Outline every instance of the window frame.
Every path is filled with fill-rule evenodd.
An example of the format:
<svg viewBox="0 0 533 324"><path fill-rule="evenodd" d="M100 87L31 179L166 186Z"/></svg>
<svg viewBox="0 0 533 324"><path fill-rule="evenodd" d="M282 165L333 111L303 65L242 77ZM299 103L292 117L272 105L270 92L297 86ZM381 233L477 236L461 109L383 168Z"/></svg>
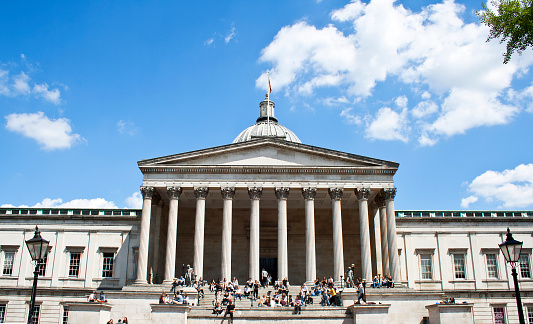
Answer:
<svg viewBox="0 0 533 324"><path fill-rule="evenodd" d="M61 319L61 323L63 324L67 324L68 322L68 316L69 310L68 305L63 305L63 310Z"/></svg>
<svg viewBox="0 0 533 324"><path fill-rule="evenodd" d="M41 304L35 304L34 307L33 312L34 316L32 318L32 324L39 324L40 322L41 308ZM28 311L32 311L30 309L30 306L32 305L28 304ZM37 313L37 316L35 316L35 313Z"/></svg>
<svg viewBox="0 0 533 324"><path fill-rule="evenodd" d="M434 257L435 251L432 247L428 249L424 248L422 249L416 249L415 252L418 256L419 273L419 277L421 281L431 281L435 280ZM423 260L429 260L429 273L423 270L427 269L427 265L423 265ZM430 277L424 277L428 275L428 273Z"/></svg>
<svg viewBox="0 0 533 324"><path fill-rule="evenodd" d="M6 314L7 312L7 303L5 302L0 302L0 323L5 323Z"/></svg>
<svg viewBox="0 0 533 324"><path fill-rule="evenodd" d="M66 262L65 269L65 276L66 278L73 279L82 278L82 272L84 264L84 253L85 247L83 246L67 246L65 249L66 253L68 256L68 262ZM71 254L73 253L79 253L78 275L76 276L71 276L70 274L71 258Z"/></svg>
<svg viewBox="0 0 533 324"><path fill-rule="evenodd" d="M80 276L81 261L82 257L82 252L74 251L69 251L69 261L67 273L67 277L72 278L79 278ZM74 262L76 259L72 257L74 256L72 255L77 255L77 260L77 264L73 264L73 260ZM71 274L75 272L77 273L73 274Z"/></svg>
<svg viewBox="0 0 533 324"><path fill-rule="evenodd" d="M453 272L453 281L458 280L458 281L463 280L468 280L469 276L468 265L468 248L451 248L447 250L450 257L451 263L451 268ZM461 256L462 260L462 267L463 277L458 277L458 275L461 271L457 269L456 260L459 260L458 256Z"/></svg>
<svg viewBox="0 0 533 324"><path fill-rule="evenodd" d="M485 255L485 261L486 265L487 277L489 279L500 279L499 262L499 253L491 252L486 252ZM494 256L494 263L496 264L489 264L489 256ZM495 272L491 270L491 267L494 267ZM491 275L491 273L495 273L495 275Z"/></svg>
<svg viewBox="0 0 533 324"><path fill-rule="evenodd" d="M2 261L2 276L13 276L14 271L15 259L16 251L3 251L2 256L3 256ZM10 259L10 263L8 263L8 259ZM12 257L8 258L8 255Z"/></svg>
<svg viewBox="0 0 533 324"><path fill-rule="evenodd" d="M498 324L508 324L507 314L506 305L503 305L499 304L501 305L491 305L492 311L493 323ZM502 322L496 322L496 309L501 309L503 313L502 316L503 314Z"/></svg>
<svg viewBox="0 0 533 324"><path fill-rule="evenodd" d="M525 251L523 249L521 255L520 253L519 263L519 267L518 271L521 279L532 279L531 264L531 251ZM523 276L524 271L525 272L522 266L523 265L522 261L522 257L527 257L527 269L526 269L529 275L527 276Z"/></svg>
<svg viewBox="0 0 533 324"><path fill-rule="evenodd" d="M116 259L118 248L116 247L99 247L100 259L100 274L102 279L110 279L115 278L116 273ZM107 263L106 260L109 260L110 257L109 254L112 254L112 263Z"/></svg>

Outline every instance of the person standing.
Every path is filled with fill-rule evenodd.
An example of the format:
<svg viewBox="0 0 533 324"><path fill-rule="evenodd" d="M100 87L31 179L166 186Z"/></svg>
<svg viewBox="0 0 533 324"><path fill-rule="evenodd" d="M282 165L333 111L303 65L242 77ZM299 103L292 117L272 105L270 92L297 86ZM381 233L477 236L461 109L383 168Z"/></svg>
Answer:
<svg viewBox="0 0 533 324"><path fill-rule="evenodd" d="M359 304L362 299L366 304L366 297L364 291L363 283L361 281L358 286L358 291L359 295L358 298L358 302Z"/></svg>
<svg viewBox="0 0 533 324"><path fill-rule="evenodd" d="M230 320L229 318L229 323L233 324L233 314L235 309L235 305L233 304L231 299L230 299L227 306L223 321L229 313Z"/></svg>

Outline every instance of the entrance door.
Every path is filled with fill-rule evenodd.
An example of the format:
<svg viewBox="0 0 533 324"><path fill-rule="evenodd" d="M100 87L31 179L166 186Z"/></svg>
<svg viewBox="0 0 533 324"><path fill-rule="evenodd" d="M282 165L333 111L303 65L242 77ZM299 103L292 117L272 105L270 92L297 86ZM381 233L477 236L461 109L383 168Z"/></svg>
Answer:
<svg viewBox="0 0 533 324"><path fill-rule="evenodd" d="M259 278L261 278L261 272L263 268L271 275L272 279L272 280L271 284L275 284L273 283L278 279L277 277L277 273L278 259L276 258L260 258L260 269Z"/></svg>

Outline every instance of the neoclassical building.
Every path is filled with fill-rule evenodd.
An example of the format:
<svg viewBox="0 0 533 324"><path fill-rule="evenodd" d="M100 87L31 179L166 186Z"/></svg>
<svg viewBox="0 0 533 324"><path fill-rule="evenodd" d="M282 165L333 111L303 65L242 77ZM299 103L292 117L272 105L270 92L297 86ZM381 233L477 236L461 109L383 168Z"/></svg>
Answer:
<svg viewBox="0 0 533 324"><path fill-rule="evenodd" d="M76 323L84 319L83 302L93 289L106 289L109 302L101 311L113 318L125 316L138 323L165 322L156 318L161 311L154 304L160 291L167 290L173 279L183 274L187 265L193 266L195 277L208 280L220 278L259 279L261 269L266 269L276 279L288 278L292 285L310 283L317 278L332 276L339 285L348 266L355 265L355 275L370 282L374 276L390 275L398 285L393 289L369 289L369 300L379 303L382 323L419 323L436 312L433 305L447 295L466 302L461 310L468 322L483 323L517 323L510 271L498 250L508 226L517 239L525 242L519 270L526 315L533 321L533 282L531 267L533 211L395 211L394 202L396 190L394 179L398 163L303 144L294 133L279 123L274 114L274 104L267 96L260 104L260 115L255 124L241 132L231 144L139 161L138 165L143 175L141 190L143 199L142 210L98 210L92 209L0 208L0 322L24 322L28 315L33 266L24 242L33 236L34 226L39 225L43 237L50 241L48 257L39 266L40 275L37 313L41 323ZM196 323L213 322L208 314L192 307L186 311L189 321ZM339 323L352 315L332 312L315 315L326 322ZM271 322L281 315L254 315L252 307L240 314L247 319L268 318ZM353 293L349 289L344 292L344 306L352 303ZM351 309L354 321L359 308Z"/></svg>

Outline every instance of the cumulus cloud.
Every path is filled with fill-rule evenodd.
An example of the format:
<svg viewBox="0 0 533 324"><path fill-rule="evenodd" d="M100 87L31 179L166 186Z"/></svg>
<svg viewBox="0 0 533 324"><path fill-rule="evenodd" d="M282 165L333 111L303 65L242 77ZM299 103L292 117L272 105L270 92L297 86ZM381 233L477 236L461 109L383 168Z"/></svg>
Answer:
<svg viewBox="0 0 533 324"><path fill-rule="evenodd" d="M477 177L469 184L468 189L473 195L463 199L460 205L466 208L469 204L474 203L480 198L482 198L489 202L494 201L501 202L503 208L523 208L533 206L533 164L522 164L513 169L507 169L501 172L489 170Z"/></svg>
<svg viewBox="0 0 533 324"><path fill-rule="evenodd" d="M131 196L127 197L125 201L127 206L130 208L137 209L141 209L142 207L143 200L140 192L134 192Z"/></svg>
<svg viewBox="0 0 533 324"><path fill-rule="evenodd" d="M408 140L409 136L416 137L421 145L434 145L440 138L463 134L472 128L510 123L523 109L517 102L506 97L514 79L524 73L533 63L533 51L529 50L507 64L501 64L501 53L505 51L504 45L497 42L485 42L489 31L487 27L478 23L467 23L462 17L465 13L465 7L451 0L422 7L420 11L414 12L391 0L372 0L366 4L358 0L354 0L342 8L331 12L331 24L320 29L304 20L281 28L269 45L262 50L259 61L271 65L270 74L272 82L292 97L316 95L318 88L333 88L340 93L332 97L346 97L348 101L366 100L369 108L378 83L390 80L407 85L393 90L399 92L392 95L398 107L407 104L407 93L417 95L421 100L412 102L412 110L405 114L375 105L375 119L367 134L371 138ZM397 128L386 136L377 137L375 132L384 122L397 125L408 123L413 125L413 129ZM266 90L266 71L256 79L256 87ZM530 92L519 89L515 91L524 97L533 92L533 87ZM527 109L533 111L532 105L527 105ZM325 104L334 102L324 99ZM413 122L424 118L424 122Z"/></svg>
<svg viewBox="0 0 533 324"><path fill-rule="evenodd" d="M353 108L346 108L341 111L340 116L343 117L348 124L358 125L362 124L362 118L359 116L354 115L352 112Z"/></svg>
<svg viewBox="0 0 533 324"><path fill-rule="evenodd" d="M32 95L38 98L40 98L57 105L61 103L61 91L57 88L52 88L46 83L39 84L34 82L26 72L22 71L12 77L10 71L6 70L0 69L0 95L11 97L24 96L28 96ZM62 86L66 89L68 87Z"/></svg>
<svg viewBox="0 0 533 324"><path fill-rule="evenodd" d="M5 126L7 130L14 132L35 140L40 145L42 149L47 150L66 149L79 142L85 141L79 134L73 133L72 128L70 124L70 120L65 118L50 119L41 112L35 113L23 113L19 114L15 113L5 116L7 122Z"/></svg>
<svg viewBox="0 0 533 324"><path fill-rule="evenodd" d="M407 110L405 107L401 112L397 112L388 107L383 107L377 111L375 118L372 119L367 126L366 131L366 138L385 140L399 140L404 142L408 142L408 136L407 134L409 130L407 118Z"/></svg>

